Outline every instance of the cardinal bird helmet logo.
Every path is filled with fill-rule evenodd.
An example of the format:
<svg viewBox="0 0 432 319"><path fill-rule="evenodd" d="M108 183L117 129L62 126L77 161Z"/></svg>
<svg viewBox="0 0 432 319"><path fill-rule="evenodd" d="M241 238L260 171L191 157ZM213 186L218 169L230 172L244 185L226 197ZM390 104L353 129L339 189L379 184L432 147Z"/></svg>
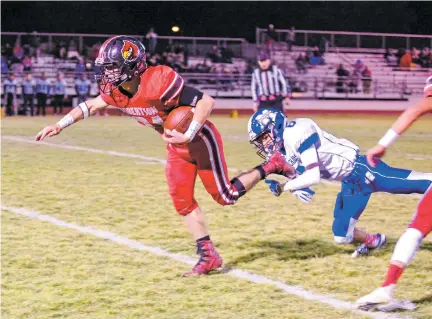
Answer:
<svg viewBox="0 0 432 319"><path fill-rule="evenodd" d="M124 44L122 48L122 55L123 59L128 61L132 61L136 59L138 55L138 47L133 43L127 40L124 40Z"/></svg>

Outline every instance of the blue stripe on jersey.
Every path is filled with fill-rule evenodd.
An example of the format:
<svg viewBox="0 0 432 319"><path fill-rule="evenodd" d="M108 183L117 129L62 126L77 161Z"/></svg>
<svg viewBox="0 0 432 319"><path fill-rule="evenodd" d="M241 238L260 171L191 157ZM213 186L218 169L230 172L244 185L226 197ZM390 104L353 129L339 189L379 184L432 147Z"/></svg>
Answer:
<svg viewBox="0 0 432 319"><path fill-rule="evenodd" d="M298 166L296 170L298 173L303 174L305 171L305 167L302 165L298 165Z"/></svg>
<svg viewBox="0 0 432 319"><path fill-rule="evenodd" d="M304 151L308 149L313 145L315 145L318 141L318 134L316 133L314 133L310 136L299 146L298 151L300 154L304 152Z"/></svg>

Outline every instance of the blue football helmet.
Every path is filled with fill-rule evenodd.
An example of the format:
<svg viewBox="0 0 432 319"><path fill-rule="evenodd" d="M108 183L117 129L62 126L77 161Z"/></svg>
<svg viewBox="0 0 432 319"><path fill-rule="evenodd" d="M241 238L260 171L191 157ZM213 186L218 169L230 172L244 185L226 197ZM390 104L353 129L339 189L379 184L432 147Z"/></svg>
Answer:
<svg viewBox="0 0 432 319"><path fill-rule="evenodd" d="M249 140L251 144L252 144L258 149L257 154L264 159L265 159L276 150L279 150L283 145L283 133L286 126L286 116L281 112L274 109L266 108L268 109L261 109L254 113L250 119L248 124Z"/></svg>

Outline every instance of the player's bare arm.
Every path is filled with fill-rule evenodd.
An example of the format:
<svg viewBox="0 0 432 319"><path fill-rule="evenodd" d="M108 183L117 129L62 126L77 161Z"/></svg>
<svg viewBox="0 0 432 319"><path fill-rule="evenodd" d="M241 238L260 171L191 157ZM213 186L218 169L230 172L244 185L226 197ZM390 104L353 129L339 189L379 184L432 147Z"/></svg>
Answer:
<svg viewBox="0 0 432 319"><path fill-rule="evenodd" d="M36 141L41 141L47 137L51 137L57 135L65 128L73 124L74 123L86 118L89 116L94 115L98 110L102 110L108 106L99 95L96 98L88 100L79 104L78 106L74 108L65 116L61 120L55 124L49 125L47 126L38 133L35 138Z"/></svg>
<svg viewBox="0 0 432 319"><path fill-rule="evenodd" d="M430 98L425 98L402 113L392 126L378 143L378 144L367 152L367 158L368 162L371 166L375 167L376 163L375 164L374 158L381 158L385 153L388 147L389 147L396 141L398 137L408 129L416 120L424 114L432 111L432 98L428 97Z"/></svg>
<svg viewBox="0 0 432 319"><path fill-rule="evenodd" d="M177 144L189 143L200 129L211 113L213 109L215 102L213 98L207 94L203 94L203 97L197 103L195 110L194 115L188 130L183 134L179 132L173 131L166 129L163 138L166 142Z"/></svg>

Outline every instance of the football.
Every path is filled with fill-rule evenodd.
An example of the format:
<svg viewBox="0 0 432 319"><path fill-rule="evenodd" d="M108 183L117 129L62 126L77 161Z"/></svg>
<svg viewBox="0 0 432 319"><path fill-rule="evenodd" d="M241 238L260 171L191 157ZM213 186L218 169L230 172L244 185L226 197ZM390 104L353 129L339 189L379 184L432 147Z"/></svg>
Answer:
<svg viewBox="0 0 432 319"><path fill-rule="evenodd" d="M187 106L179 106L171 111L168 115L165 121L164 126L165 129L174 130L174 128L177 132L184 133L187 131L192 120L194 113L194 108Z"/></svg>

